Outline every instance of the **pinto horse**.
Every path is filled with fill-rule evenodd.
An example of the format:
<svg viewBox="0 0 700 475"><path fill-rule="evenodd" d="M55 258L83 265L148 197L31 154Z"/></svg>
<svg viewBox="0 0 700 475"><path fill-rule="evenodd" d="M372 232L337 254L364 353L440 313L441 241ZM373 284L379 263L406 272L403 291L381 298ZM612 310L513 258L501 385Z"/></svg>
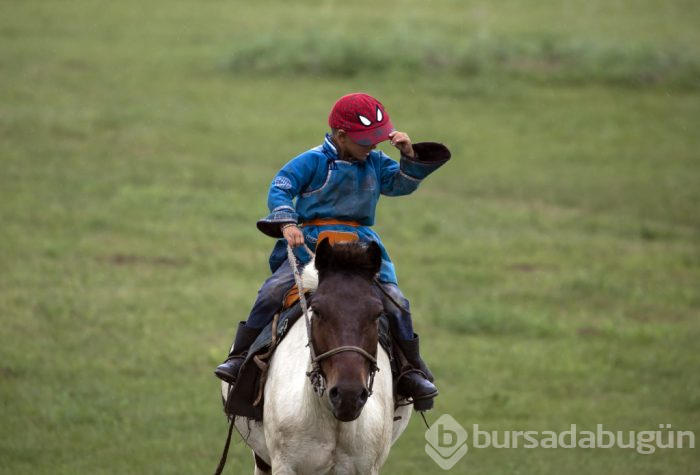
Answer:
<svg viewBox="0 0 700 475"><path fill-rule="evenodd" d="M317 286L310 309L311 337L309 341L304 317L298 319L278 346L271 360L265 389L263 422L259 423L243 418L237 418L234 425L255 454L255 475L330 474L377 474L388 456L391 446L407 426L411 413L411 405L395 406L389 357L378 342L378 319L384 308L373 287L373 279L381 266L381 251L377 244L342 243L331 246L326 239L317 245L315 261L317 272ZM308 265L304 272L306 290L311 273ZM307 374L316 372L315 385ZM223 383L223 395L227 394L228 385ZM312 354L316 356L316 366L312 360Z"/></svg>

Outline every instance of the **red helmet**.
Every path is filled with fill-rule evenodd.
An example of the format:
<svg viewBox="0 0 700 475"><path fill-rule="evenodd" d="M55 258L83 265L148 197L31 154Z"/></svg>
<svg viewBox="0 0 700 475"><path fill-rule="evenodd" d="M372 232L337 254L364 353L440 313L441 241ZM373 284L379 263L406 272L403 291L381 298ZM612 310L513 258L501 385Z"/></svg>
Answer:
<svg viewBox="0 0 700 475"><path fill-rule="evenodd" d="M343 96L336 102L331 111L328 120L329 126L333 129L343 129L352 141L360 145L369 146L389 139L389 134L395 130L382 104L376 99L364 93L354 93Z"/></svg>

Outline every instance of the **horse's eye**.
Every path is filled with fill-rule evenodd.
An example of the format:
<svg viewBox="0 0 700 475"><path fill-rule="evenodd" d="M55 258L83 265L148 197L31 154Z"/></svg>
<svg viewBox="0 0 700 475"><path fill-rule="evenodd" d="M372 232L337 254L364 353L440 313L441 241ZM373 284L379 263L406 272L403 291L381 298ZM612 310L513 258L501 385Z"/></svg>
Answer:
<svg viewBox="0 0 700 475"><path fill-rule="evenodd" d="M383 315L383 311L378 312L375 316L374 319L377 320Z"/></svg>

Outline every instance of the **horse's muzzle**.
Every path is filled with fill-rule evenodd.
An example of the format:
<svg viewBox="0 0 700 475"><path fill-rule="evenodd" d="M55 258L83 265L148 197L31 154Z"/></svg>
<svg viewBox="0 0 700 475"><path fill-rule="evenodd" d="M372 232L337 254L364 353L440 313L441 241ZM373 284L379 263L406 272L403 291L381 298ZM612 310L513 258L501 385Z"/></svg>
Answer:
<svg viewBox="0 0 700 475"><path fill-rule="evenodd" d="M329 389L328 393L332 408L332 412L337 419L344 422L349 422L357 419L360 415L364 406L368 399L369 395L368 389L363 385L336 385Z"/></svg>

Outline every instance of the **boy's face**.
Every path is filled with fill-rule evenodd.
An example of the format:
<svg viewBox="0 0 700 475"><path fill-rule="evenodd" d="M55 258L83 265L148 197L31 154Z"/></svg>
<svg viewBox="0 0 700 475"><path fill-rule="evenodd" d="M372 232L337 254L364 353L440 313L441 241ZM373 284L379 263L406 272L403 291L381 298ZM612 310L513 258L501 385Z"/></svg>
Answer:
<svg viewBox="0 0 700 475"><path fill-rule="evenodd" d="M371 145L367 146L358 144L352 141L343 129L336 131L334 137L340 149L341 156L349 157L361 161L365 161L371 151L375 149L377 145Z"/></svg>

